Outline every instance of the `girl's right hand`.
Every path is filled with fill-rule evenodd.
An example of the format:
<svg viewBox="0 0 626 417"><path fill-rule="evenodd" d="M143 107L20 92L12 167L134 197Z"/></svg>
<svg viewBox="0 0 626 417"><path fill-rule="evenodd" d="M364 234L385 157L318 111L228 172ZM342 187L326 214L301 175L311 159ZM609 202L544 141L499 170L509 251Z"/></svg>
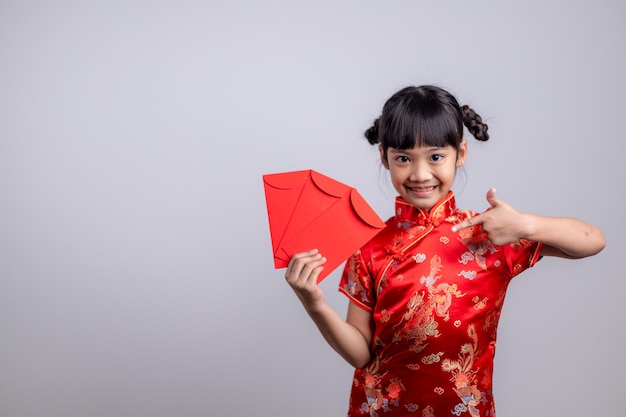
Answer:
<svg viewBox="0 0 626 417"><path fill-rule="evenodd" d="M313 310L318 306L322 305L324 301L324 295L317 283L317 278L323 269L323 265L327 260L319 253L317 248L309 251L296 254L291 258L286 271L285 278L307 310Z"/></svg>

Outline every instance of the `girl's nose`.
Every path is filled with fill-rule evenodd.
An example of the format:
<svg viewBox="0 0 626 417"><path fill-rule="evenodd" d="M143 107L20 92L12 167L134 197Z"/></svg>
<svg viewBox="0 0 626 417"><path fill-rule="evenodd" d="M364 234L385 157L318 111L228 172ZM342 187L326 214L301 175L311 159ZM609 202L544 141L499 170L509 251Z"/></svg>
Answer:
<svg viewBox="0 0 626 417"><path fill-rule="evenodd" d="M418 164L412 168L409 180L416 182L422 182L430 180L432 178L432 174L430 170L427 165L422 164Z"/></svg>

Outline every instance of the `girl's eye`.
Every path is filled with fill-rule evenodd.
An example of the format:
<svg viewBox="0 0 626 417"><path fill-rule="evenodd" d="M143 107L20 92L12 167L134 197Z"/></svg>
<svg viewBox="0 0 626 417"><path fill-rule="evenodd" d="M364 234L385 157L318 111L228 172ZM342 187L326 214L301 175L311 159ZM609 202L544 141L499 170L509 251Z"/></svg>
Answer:
<svg viewBox="0 0 626 417"><path fill-rule="evenodd" d="M443 159L443 155L437 154L435 154L431 156L431 160L435 162L441 161Z"/></svg>
<svg viewBox="0 0 626 417"><path fill-rule="evenodd" d="M409 158L406 156L401 155L396 158L396 161L403 163L409 162Z"/></svg>

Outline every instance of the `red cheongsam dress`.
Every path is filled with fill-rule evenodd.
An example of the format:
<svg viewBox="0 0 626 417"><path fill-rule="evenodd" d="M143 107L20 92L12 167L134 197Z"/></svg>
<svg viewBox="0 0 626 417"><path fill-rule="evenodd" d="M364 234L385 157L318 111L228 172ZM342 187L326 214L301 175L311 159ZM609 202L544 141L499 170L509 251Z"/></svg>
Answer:
<svg viewBox="0 0 626 417"><path fill-rule="evenodd" d="M346 263L339 289L360 307L373 314L371 350L373 358L364 368L355 370L350 399L348 416L403 416L440 417L444 416L493 417L495 413L492 391L492 379L497 327L507 287L511 278L535 264L540 256L541 243L524 240L496 247L478 225L453 234L450 227L477 213L457 209L451 192L428 212L412 206L401 197L397 197L395 215L386 222L386 228L352 256Z"/></svg>

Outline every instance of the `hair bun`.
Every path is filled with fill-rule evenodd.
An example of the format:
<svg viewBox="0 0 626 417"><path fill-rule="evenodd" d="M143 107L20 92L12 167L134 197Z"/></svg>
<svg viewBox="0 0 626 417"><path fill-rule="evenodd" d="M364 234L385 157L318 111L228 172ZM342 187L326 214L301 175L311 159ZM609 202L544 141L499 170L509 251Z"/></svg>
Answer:
<svg viewBox="0 0 626 417"><path fill-rule="evenodd" d="M371 127L367 129L364 133L364 135L370 144L376 144L380 142L379 137L379 119L376 119Z"/></svg>

